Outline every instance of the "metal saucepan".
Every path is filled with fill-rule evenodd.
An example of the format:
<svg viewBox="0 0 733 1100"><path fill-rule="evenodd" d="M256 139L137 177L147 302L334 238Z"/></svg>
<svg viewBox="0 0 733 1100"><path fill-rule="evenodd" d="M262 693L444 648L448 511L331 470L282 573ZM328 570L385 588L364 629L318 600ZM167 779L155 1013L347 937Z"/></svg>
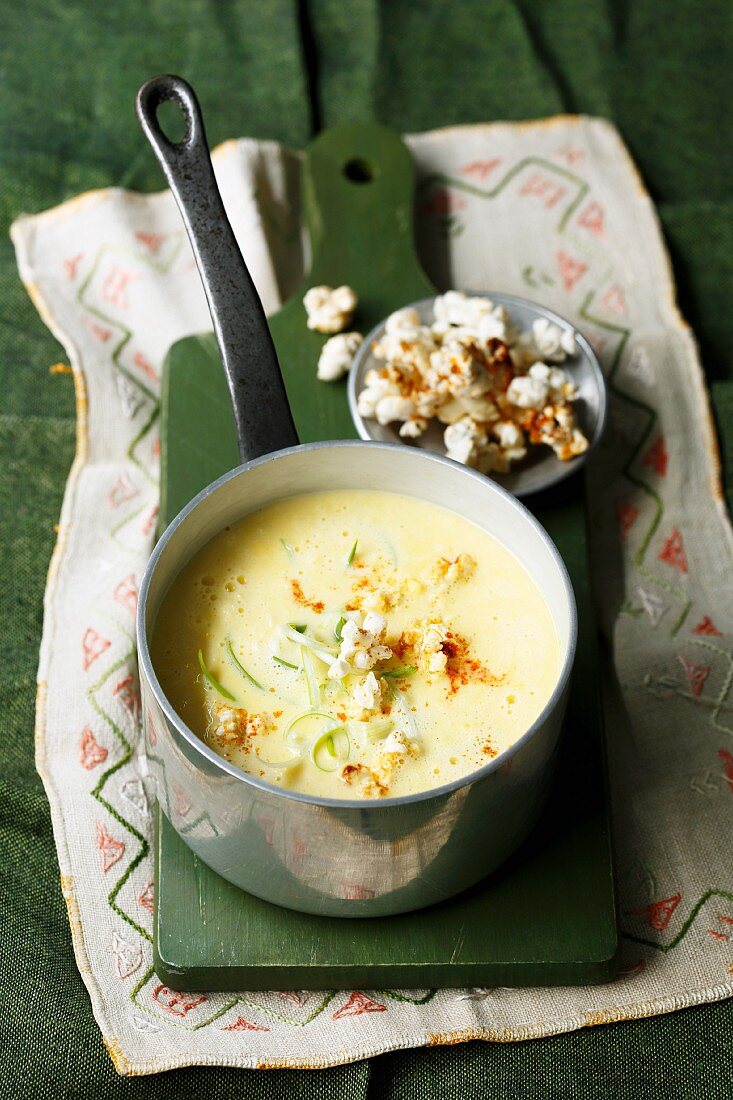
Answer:
<svg viewBox="0 0 733 1100"><path fill-rule="evenodd" d="M183 217L205 289L233 403L241 465L203 490L168 526L151 557L140 588L137 635L147 750L163 811L187 845L216 872L251 893L284 906L312 913L359 917L404 912L437 902L475 884L515 851L537 819L551 781L576 645L576 608L568 574L550 538L522 504L490 480L439 455L404 446L360 441L333 441L299 445L265 316L224 211L211 166L200 110L192 89L180 77L162 76L145 83L137 97L139 120L164 170ZM398 484L403 492L451 510L490 532L524 564L544 592L562 643L562 663L557 685L539 718L509 750L469 776L417 795L358 801L315 797L276 787L229 764L190 731L164 695L151 660L148 640L162 599L184 564L225 526L280 498L323 489L378 489ZM182 109L187 129L182 141L172 144L159 127L155 111L167 99Z"/></svg>

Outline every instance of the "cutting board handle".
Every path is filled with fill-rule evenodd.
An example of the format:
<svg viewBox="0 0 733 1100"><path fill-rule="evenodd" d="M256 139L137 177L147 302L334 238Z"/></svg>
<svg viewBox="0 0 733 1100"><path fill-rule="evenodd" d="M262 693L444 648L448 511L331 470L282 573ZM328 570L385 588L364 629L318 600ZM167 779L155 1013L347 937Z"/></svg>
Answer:
<svg viewBox="0 0 733 1100"><path fill-rule="evenodd" d="M386 127L376 124L350 123L327 129L314 140L307 150L303 175L305 218L311 244L312 260L307 282L311 286L321 282L334 286L344 282L355 287L368 313L371 302L404 301L405 286L414 284L419 293L430 294L434 292L418 261L413 242L413 204L415 173L411 155L398 135Z"/></svg>
<svg viewBox="0 0 733 1100"><path fill-rule="evenodd" d="M210 158L201 111L193 89L181 77L166 75L151 79L139 89L136 105L139 122L163 169L182 216L192 246L205 291L233 405L236 432L240 461L245 462L281 448L299 443L272 339L259 296L250 276L223 207ZM178 142L171 141L162 130L156 114L160 105L168 100L177 105L183 114L186 126L184 137Z"/></svg>

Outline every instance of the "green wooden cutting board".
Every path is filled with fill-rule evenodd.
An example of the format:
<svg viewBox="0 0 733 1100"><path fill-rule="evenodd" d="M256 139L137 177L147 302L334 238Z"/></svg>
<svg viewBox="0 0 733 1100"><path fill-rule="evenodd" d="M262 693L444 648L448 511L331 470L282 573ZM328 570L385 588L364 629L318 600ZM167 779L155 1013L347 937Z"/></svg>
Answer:
<svg viewBox="0 0 733 1100"><path fill-rule="evenodd" d="M536 502L535 512L557 544L572 577L580 614L579 646L558 779L543 818L522 851L478 888L429 910L386 918L346 920L295 913L250 896L216 875L189 850L158 810L154 931L156 973L172 988L215 990L294 988L518 986L592 983L610 980L615 975L618 946L608 805L605 786L596 638L589 591L582 486L577 480ZM360 299L354 327L365 333L396 307L435 292L416 260L412 236L413 167L408 152L396 135L382 127L353 125L324 132L310 147L304 166L305 217L313 255L311 270L300 291L269 320L301 442L355 436L343 385L315 382L315 366L324 337L307 330L302 298L307 287L320 283L353 285ZM169 352L163 376L161 420L161 520L165 525L200 489L238 463L230 401L213 336L204 336L181 340Z"/></svg>

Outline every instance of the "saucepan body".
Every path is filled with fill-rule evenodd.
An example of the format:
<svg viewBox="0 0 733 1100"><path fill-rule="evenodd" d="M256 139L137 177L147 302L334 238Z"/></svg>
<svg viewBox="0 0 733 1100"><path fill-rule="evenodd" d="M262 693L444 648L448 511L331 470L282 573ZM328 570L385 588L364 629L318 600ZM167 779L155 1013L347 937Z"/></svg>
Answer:
<svg viewBox="0 0 733 1100"><path fill-rule="evenodd" d="M348 917L381 916L432 905L471 886L498 867L518 847L538 818L553 776L576 643L577 627L575 601L567 572L550 538L522 504L488 479L438 455L389 444L341 441L292 447L245 464L211 484L180 513L160 539L142 582L138 615L138 649L147 753L162 810L183 841L211 868L246 891L280 905L307 912ZM232 522L281 498L327 489L378 490L398 486L400 492L453 511L489 532L517 557L539 585L553 617L561 645L560 671L555 689L537 720L510 748L473 774L438 788L411 796L352 800L318 798L278 787L244 772L219 756L189 729L164 696L151 660L149 641L161 601L181 569L200 548Z"/></svg>

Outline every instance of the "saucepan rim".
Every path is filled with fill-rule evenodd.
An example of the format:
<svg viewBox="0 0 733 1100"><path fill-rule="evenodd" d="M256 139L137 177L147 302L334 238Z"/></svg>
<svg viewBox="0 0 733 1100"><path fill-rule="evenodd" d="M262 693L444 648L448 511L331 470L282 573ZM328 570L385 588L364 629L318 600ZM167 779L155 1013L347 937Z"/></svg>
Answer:
<svg viewBox="0 0 733 1100"><path fill-rule="evenodd" d="M139 673L144 676L167 720L201 756L223 773L258 790L297 802L329 809L350 810L360 814L425 802L443 797L483 779L501 767L528 743L557 707L567 686L573 666L577 644L578 622L576 602L568 571L552 539L524 504L501 486L476 471L435 452L405 448L402 444L357 439L312 442L278 450L243 464L226 473L199 492L170 523L158 541L148 562L140 587L136 623ZM438 787L407 795L365 800L323 797L277 786L247 772L221 757L189 728L167 699L154 670L147 637L146 616L149 590L157 565L175 532L201 503L229 482L247 471L293 454L333 447L377 448L395 453L403 459L408 456L422 462L446 464L508 500L545 543L558 568L569 613L568 633L562 665L553 691L538 717L513 744L480 768Z"/></svg>

